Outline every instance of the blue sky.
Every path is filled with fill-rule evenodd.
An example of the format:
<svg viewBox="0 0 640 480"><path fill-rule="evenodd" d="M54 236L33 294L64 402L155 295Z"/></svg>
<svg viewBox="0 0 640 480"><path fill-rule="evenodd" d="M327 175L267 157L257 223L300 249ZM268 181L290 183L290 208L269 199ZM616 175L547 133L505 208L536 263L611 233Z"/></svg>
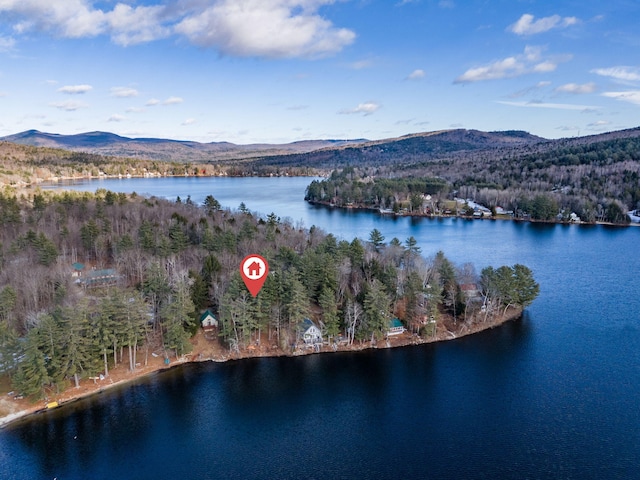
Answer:
<svg viewBox="0 0 640 480"><path fill-rule="evenodd" d="M490 130L518 129L549 138L583 135L640 126L640 2L633 0L528 1L454 0L157 0L127 1L53 0L0 0L0 136L30 129L66 134L100 130L133 137L158 137L202 141L228 141L241 144L261 142L278 143L321 138L386 138L410 133L455 128Z"/></svg>

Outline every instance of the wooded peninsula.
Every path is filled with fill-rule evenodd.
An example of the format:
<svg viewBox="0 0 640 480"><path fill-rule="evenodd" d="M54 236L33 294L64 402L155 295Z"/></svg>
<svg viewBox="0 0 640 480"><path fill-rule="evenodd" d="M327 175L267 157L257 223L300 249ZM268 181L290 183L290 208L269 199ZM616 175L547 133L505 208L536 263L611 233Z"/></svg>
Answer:
<svg viewBox="0 0 640 480"><path fill-rule="evenodd" d="M188 199L171 201L99 190L95 193L35 191L25 196L6 188L0 195L0 393L14 401L56 401L66 389L108 378L114 371L134 373L157 359L167 363L188 359L203 360L202 355L186 357L200 341L224 353L224 358L264 355L283 355L389 346L451 338L490 327L518 314L537 297L539 288L530 269L522 265L487 267L478 274L472 264L454 265L442 252L425 259L414 237L387 240L375 228L366 239L341 240L314 227L302 230L272 213L264 217L253 214L241 204L236 210L224 209L210 194L200 206ZM260 293L254 298L240 279L239 264L247 254L259 254L269 261L269 274ZM0 406L0 418L12 412Z"/></svg>

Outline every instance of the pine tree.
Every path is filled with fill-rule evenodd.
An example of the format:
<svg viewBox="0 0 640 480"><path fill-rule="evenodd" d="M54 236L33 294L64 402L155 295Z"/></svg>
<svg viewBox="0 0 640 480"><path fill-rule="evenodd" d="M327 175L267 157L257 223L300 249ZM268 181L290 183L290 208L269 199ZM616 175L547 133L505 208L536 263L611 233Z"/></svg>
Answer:
<svg viewBox="0 0 640 480"><path fill-rule="evenodd" d="M39 342L38 333L35 329L32 329L27 336L25 345L24 356L20 362L16 374L13 379L13 387L23 395L39 398L43 398L45 392L45 388L51 381L45 362L45 355L38 347Z"/></svg>
<svg viewBox="0 0 640 480"><path fill-rule="evenodd" d="M104 299L100 304L99 310L92 318L92 329L93 327L96 343L96 347L102 352L105 376L108 377L109 375L108 356L112 347L115 342L115 322L113 318L109 313L109 304L108 299Z"/></svg>
<svg viewBox="0 0 640 480"><path fill-rule="evenodd" d="M4 320L0 319L0 374L8 374L10 377L17 367L17 360L20 355L20 345L18 341L18 337L16 333Z"/></svg>
<svg viewBox="0 0 640 480"><path fill-rule="evenodd" d="M310 313L310 305L309 298L303 285L299 279L296 270L288 273L284 278L284 306L286 314L290 327L294 329L306 318L308 318Z"/></svg>
<svg viewBox="0 0 640 480"><path fill-rule="evenodd" d="M190 351L189 332L194 323L193 315L195 307L191 299L188 282L188 278L185 274L173 280L174 282L171 294L161 313L163 319L164 337L164 343L166 348L175 351L176 357Z"/></svg>
<svg viewBox="0 0 640 480"><path fill-rule="evenodd" d="M384 240L385 238L380 231L376 228L374 228L370 233L369 240L373 246L375 251L378 252L380 251L382 246L384 246Z"/></svg>
<svg viewBox="0 0 640 480"><path fill-rule="evenodd" d="M338 311L338 306L336 300L336 295L334 291L327 287L324 287L321 292L319 298L319 304L322 309L322 317L324 325L324 333L329 339L334 338L339 334L340 330Z"/></svg>
<svg viewBox="0 0 640 480"><path fill-rule="evenodd" d="M62 348L60 354L60 370L58 378L68 378L73 377L76 388L79 388L79 380L85 374L96 374L99 368L98 349L93 337L89 317L89 309L86 303L81 303L74 308L63 309L58 316L58 322L61 327Z"/></svg>
<svg viewBox="0 0 640 480"><path fill-rule="evenodd" d="M391 317L390 312L390 300L388 294L385 292L384 287L376 278L368 286L364 299L363 305L366 321L366 326L361 333L362 337L369 334L379 338L387 331Z"/></svg>

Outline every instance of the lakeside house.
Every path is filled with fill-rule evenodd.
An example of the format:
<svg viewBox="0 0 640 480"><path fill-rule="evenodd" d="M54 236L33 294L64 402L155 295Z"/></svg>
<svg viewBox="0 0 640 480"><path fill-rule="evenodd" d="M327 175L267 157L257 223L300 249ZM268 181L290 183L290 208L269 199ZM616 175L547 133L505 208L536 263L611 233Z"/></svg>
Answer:
<svg viewBox="0 0 640 480"><path fill-rule="evenodd" d="M218 327L218 320L208 308L207 310L201 314L199 321L201 326L205 332L209 331L214 330Z"/></svg>
<svg viewBox="0 0 640 480"><path fill-rule="evenodd" d="M323 341L322 332L318 326L314 322L307 318L302 321L299 327L300 336L306 345L322 344Z"/></svg>
<svg viewBox="0 0 640 480"><path fill-rule="evenodd" d="M387 336L389 336L398 335L404 333L406 329L405 328L401 321L397 318L393 318L389 323L389 326L387 330Z"/></svg>

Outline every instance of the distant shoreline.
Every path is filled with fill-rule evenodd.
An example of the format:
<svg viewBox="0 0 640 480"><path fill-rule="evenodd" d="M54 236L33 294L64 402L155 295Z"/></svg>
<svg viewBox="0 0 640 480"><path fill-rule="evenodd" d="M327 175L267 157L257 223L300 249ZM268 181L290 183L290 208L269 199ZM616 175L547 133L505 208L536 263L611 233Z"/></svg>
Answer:
<svg viewBox="0 0 640 480"><path fill-rule="evenodd" d="M454 332L442 323L434 335L427 337L417 337L406 332L402 334L377 341L375 345L368 341L338 347L336 351L325 345L319 352L312 349L297 348L290 354L279 349L275 350L253 351L247 349L235 354L228 351L223 353L203 352L196 351L177 360L173 360L170 364L165 364L163 358L152 358L148 365L140 367L133 372L129 372L124 364L117 368L110 370L111 374L116 377L116 381L108 377L100 383L84 378L79 389L70 387L52 398L31 403L28 399L16 400L3 398L0 402L20 402L20 406L12 412L0 418L0 429L20 421L26 421L31 417L49 410L46 402L55 402L56 408L129 384L135 381L182 365L212 361L222 363L226 361L268 357L292 357L315 354L325 354L341 352L355 352L374 349L398 348L453 340L498 327L510 321L519 320L522 316L522 309L513 307L506 313L487 321L468 322L457 322ZM203 339L203 335L200 330L194 337L199 346Z"/></svg>
<svg viewBox="0 0 640 480"><path fill-rule="evenodd" d="M307 203L332 209L363 211L371 213L376 213L381 216L388 216L396 218L401 217L436 219L450 218L477 221L509 221L525 223L531 223L559 225L594 226L599 225L621 227L640 227L640 223L635 223L631 222L625 223L616 223L600 221L592 222L577 222L550 220L542 220L522 218L515 218L509 215L486 216L476 217L466 215L446 214L433 214L406 212L381 212L379 207L355 206L341 206L335 205L329 202L319 201L305 200Z"/></svg>

